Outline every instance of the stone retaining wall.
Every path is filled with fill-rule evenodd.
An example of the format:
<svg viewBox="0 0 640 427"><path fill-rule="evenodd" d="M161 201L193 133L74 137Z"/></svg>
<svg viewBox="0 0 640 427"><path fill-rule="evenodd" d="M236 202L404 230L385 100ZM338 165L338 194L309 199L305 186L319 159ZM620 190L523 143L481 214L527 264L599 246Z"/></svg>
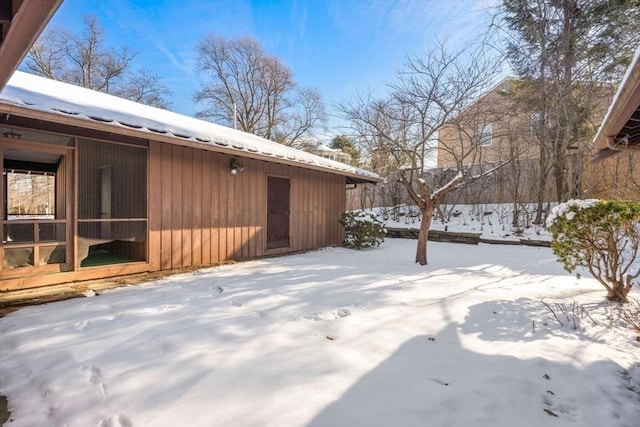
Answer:
<svg viewBox="0 0 640 427"><path fill-rule="evenodd" d="M550 247L550 242L541 240L531 240L527 239L511 240L491 239L481 238L479 233L449 232L451 231L430 230L428 240L442 242L472 244L477 245L478 243L512 245L520 245L544 247ZM392 238L402 238L417 239L420 230L412 228L387 228L386 236Z"/></svg>

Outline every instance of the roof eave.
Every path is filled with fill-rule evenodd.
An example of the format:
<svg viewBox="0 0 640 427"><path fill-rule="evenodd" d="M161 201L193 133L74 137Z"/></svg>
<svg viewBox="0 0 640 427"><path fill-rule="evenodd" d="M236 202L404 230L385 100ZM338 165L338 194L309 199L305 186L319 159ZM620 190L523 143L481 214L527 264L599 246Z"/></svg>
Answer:
<svg viewBox="0 0 640 427"><path fill-rule="evenodd" d="M624 151L637 150L631 146L623 146L614 144L614 140L640 105L640 55L636 54L629 70L619 88L613 102L610 107L594 139L594 148L596 152L607 150Z"/></svg>
<svg viewBox="0 0 640 427"><path fill-rule="evenodd" d="M0 44L0 90L5 86L11 76L36 40L63 0L23 0L21 3L17 2L11 2L13 5L20 4L17 11L12 12L13 15L10 23L3 23L2 30L7 27L7 31Z"/></svg>
<svg viewBox="0 0 640 427"><path fill-rule="evenodd" d="M175 136L151 133L145 130L127 127L100 121L92 121L81 117L55 112L50 112L10 103L0 102L0 113L3 114L24 117L30 119L51 122L104 132L115 133L128 136L178 145L249 158L329 173L346 177L348 183L367 183L374 184L382 182L382 178L359 174L352 171L329 168L318 165L293 161L289 160L285 157L278 157L265 155L258 152L239 150L216 145L206 144L186 138L180 138Z"/></svg>

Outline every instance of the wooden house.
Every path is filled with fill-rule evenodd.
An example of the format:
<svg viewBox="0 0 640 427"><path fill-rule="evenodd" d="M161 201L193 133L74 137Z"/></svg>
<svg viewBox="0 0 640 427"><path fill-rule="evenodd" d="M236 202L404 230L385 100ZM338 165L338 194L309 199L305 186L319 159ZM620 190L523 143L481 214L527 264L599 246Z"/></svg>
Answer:
<svg viewBox="0 0 640 427"><path fill-rule="evenodd" d="M0 291L136 273L208 265L318 248L341 243L343 232L338 220L345 207L347 185L379 182L378 175L239 131L79 87L16 71L0 94L0 155L2 159L4 182L0 196L3 207L0 260Z"/></svg>

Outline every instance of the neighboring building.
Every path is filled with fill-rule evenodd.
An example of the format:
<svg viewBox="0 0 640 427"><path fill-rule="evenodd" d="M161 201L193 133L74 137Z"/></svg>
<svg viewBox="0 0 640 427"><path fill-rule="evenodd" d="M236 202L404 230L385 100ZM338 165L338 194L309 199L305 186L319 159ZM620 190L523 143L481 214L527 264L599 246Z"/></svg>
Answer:
<svg viewBox="0 0 640 427"><path fill-rule="evenodd" d="M316 146L309 150L310 152L327 159L348 164L351 160L351 156L339 149L333 149L322 143L318 143Z"/></svg>
<svg viewBox="0 0 640 427"><path fill-rule="evenodd" d="M592 189L590 196L596 198L613 198L640 200L640 46L623 79L594 140L594 148L596 155L590 169L589 181Z"/></svg>
<svg viewBox="0 0 640 427"><path fill-rule="evenodd" d="M524 203L538 201L554 201L557 197L551 185L551 177L541 170L540 140L535 133L540 123L540 115L520 109L511 95L517 88L518 80L505 79L439 130L438 157L438 168L442 169L462 167L467 167L478 173L504 163L497 171L457 193L458 203ZM572 147L567 158L565 176L575 183L577 188L572 189L578 197L586 194L590 190L588 167L584 166L589 163L589 142L586 138L583 145ZM610 89L604 88L603 92L590 94L603 113L610 100Z"/></svg>
<svg viewBox="0 0 640 427"><path fill-rule="evenodd" d="M202 266L340 244L344 232L338 221L346 206L346 186L361 183L377 183L378 175L269 141L257 136L105 94L17 71L0 94L0 151L6 181L0 196L5 210L1 220L0 291L49 285L65 282L195 266Z"/></svg>
<svg viewBox="0 0 640 427"><path fill-rule="evenodd" d="M453 195L458 203L485 203L526 202L535 200L537 195L535 190L539 179L539 149L537 144L533 143L532 122L535 118L520 114L508 96L515 80L506 78L494 87L447 124L439 129L437 165L439 169L456 169L459 165L480 173L484 170L492 168L506 161L510 162L492 174ZM545 199L552 197L546 194Z"/></svg>

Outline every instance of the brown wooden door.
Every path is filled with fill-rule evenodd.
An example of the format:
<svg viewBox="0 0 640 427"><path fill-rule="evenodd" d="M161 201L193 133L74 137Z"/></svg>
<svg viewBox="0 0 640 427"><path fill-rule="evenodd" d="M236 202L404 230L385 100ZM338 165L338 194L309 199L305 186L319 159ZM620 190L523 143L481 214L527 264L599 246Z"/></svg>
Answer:
<svg viewBox="0 0 640 427"><path fill-rule="evenodd" d="M272 249L289 247L290 243L289 229L290 219L290 180L286 178L268 177L267 202L267 249Z"/></svg>

